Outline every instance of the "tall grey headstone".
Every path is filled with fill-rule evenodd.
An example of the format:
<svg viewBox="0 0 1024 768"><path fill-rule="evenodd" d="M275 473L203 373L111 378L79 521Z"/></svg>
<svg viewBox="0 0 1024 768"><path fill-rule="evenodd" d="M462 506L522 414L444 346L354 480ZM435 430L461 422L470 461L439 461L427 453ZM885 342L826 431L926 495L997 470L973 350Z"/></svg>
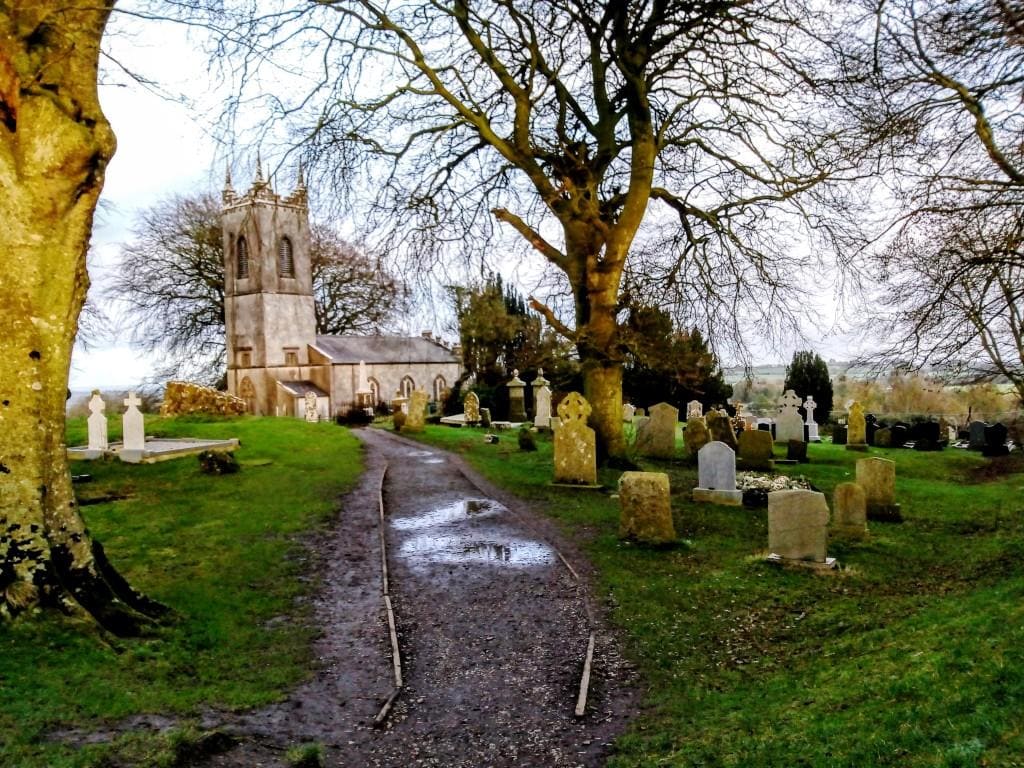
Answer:
<svg viewBox="0 0 1024 768"><path fill-rule="evenodd" d="M131 392L128 397L124 400L124 404L127 408L122 417L123 431L122 441L124 450L133 451L143 451L145 447L145 438L144 417L138 407L141 403L135 392Z"/></svg>
<svg viewBox="0 0 1024 768"><path fill-rule="evenodd" d="M551 401L552 391L546 386L542 386L534 391L535 416L534 421L534 426L539 429L546 429L550 427L551 415Z"/></svg>
<svg viewBox="0 0 1024 768"><path fill-rule="evenodd" d="M519 372L517 369L513 371L512 379L506 384L509 390L509 421L515 423L520 423L527 420L525 408L525 398L524 394L525 382L519 379Z"/></svg>
<svg viewBox="0 0 1024 768"><path fill-rule="evenodd" d="M985 431L986 423L979 421L972 421L969 425L969 442L968 449L981 451L986 446Z"/></svg>
<svg viewBox="0 0 1024 768"><path fill-rule="evenodd" d="M638 453L645 456L670 459L675 457L675 442L678 425L678 409L666 403L661 403L651 406L649 420L637 429L636 446Z"/></svg>
<svg viewBox="0 0 1024 768"><path fill-rule="evenodd" d="M698 462L698 487L694 489L692 499L696 501L738 506L742 504L742 492L736 489L736 477L735 454L729 446L719 441L710 441L697 452Z"/></svg>

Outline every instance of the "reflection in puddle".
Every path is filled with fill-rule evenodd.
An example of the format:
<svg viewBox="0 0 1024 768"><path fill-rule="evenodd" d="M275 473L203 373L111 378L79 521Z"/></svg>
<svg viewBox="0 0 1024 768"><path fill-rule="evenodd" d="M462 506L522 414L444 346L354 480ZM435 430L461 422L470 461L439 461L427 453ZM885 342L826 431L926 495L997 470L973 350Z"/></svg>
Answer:
<svg viewBox="0 0 1024 768"><path fill-rule="evenodd" d="M496 501L485 499L467 499L458 501L425 513L409 517L393 518L391 523L394 528L400 530L415 530L453 523L463 522L470 519L483 519L497 516L508 510Z"/></svg>
<svg viewBox="0 0 1024 768"><path fill-rule="evenodd" d="M444 463L444 459L440 458L427 458L423 459L421 463L428 464L439 464Z"/></svg>
<svg viewBox="0 0 1024 768"><path fill-rule="evenodd" d="M497 564L520 566L550 564L554 562L554 551L544 543L524 539L514 539L503 541L482 540L471 531L464 534L441 535L425 534L414 535L402 543L399 549L399 556L413 559L420 562L452 564L463 563Z"/></svg>
<svg viewBox="0 0 1024 768"><path fill-rule="evenodd" d="M433 452L425 450L414 450L412 451L408 451L404 454L409 457L425 457L432 456L435 454Z"/></svg>

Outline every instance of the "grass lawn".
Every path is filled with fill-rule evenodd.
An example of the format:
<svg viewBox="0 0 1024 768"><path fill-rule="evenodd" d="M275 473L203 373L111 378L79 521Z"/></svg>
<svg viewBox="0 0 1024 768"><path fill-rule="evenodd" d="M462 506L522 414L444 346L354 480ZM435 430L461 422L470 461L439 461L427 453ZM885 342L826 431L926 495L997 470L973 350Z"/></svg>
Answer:
<svg viewBox="0 0 1024 768"><path fill-rule="evenodd" d="M693 504L688 492L696 483L696 469L678 463L643 461L644 468L670 474L676 529L683 543L673 550L652 551L617 540L618 500L599 492L551 487L551 442L540 436L536 453L519 452L515 433L502 433L500 445L484 445L481 431L434 426L419 438L461 453L489 478L540 504L584 545L598 570L601 590L641 672L646 692L644 712L618 744L610 768L642 766L1024 766L1024 463L1020 455L995 462L957 449L930 454L898 449L872 449L871 454L896 460L898 498L906 522L899 524L871 523L867 542L830 540L829 555L838 557L844 570L831 576L777 569L759 560L767 545L767 511ZM780 470L805 476L830 499L835 484L853 479L858 454L830 444L809 445L810 464ZM618 472L602 471L600 481L614 489Z"/></svg>
<svg viewBox="0 0 1024 768"><path fill-rule="evenodd" d="M149 419L146 433L166 437L239 437L243 446L235 453L242 467L238 474L222 476L201 475L195 456L151 465L126 465L115 461L73 462L72 472L92 474L93 482L76 486L81 500L113 493L128 496L123 500L86 506L81 510L91 531L102 541L110 559L136 588L174 608L179 620L146 638L109 645L97 636L52 616L0 626L0 765L22 768L102 765L112 753L144 766L169 763L177 733L170 738L135 736L77 750L48 740L53 730L70 727L93 730L133 714L152 713L191 716L205 707L246 708L276 700L310 671L311 627L304 622L297 598L316 586L295 577L306 571L299 536L332 520L339 495L353 484L363 466L358 442L348 431L329 423L313 425L290 419ZM74 420L68 427L69 445L85 443L85 420ZM112 440L120 430L118 420L111 418Z"/></svg>

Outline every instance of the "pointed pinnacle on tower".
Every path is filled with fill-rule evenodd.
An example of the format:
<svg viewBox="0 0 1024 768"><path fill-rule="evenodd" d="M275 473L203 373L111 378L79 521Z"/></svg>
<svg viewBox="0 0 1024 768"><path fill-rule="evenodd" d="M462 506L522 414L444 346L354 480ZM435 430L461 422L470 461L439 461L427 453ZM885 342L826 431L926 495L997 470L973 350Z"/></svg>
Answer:
<svg viewBox="0 0 1024 768"><path fill-rule="evenodd" d="M222 202L227 203L234 201L236 197L235 189L233 189L230 164L231 163L225 162L225 184L222 193Z"/></svg>

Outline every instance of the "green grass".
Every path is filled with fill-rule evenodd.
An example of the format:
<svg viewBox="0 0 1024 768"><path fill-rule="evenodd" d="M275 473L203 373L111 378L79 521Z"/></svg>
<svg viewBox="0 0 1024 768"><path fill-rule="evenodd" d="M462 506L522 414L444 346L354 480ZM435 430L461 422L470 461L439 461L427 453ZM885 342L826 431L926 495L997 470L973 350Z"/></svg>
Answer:
<svg viewBox="0 0 1024 768"><path fill-rule="evenodd" d="M96 765L111 751L131 756L132 764L159 765L170 748L166 738L129 735L112 744L75 749L48 739L53 730L71 727L94 731L132 714L147 713L194 716L204 707L248 708L276 700L311 670L310 641L313 633L296 599L316 586L297 577L308 572L300 537L332 520L339 495L353 484L363 464L357 440L346 430L330 424L311 425L291 419L151 419L147 420L147 434L169 437L239 437L241 472L225 476L202 475L195 456L149 465L126 465L116 461L74 462L72 472L92 474L94 481L76 486L81 499L115 493L129 498L81 508L89 528L104 545L110 559L136 588L174 608L178 621L147 638L111 644L58 616L45 616L0 626L0 765L24 768ZM68 428L69 445L85 441L84 421L76 420Z"/></svg>
<svg viewBox="0 0 1024 768"><path fill-rule="evenodd" d="M870 453L897 461L897 495L906 521L902 524L871 523L868 541L831 540L828 554L838 557L845 570L830 576L772 568L757 557L767 546L766 511L692 504L688 492L697 483L694 467L645 460L643 468L670 474L676 528L683 543L673 550L649 550L617 540L618 500L599 492L551 487L551 443L542 436L536 453L519 453L513 433L502 433L500 445L485 445L478 430L429 427L421 439L458 451L492 480L536 501L586 548L599 573L599 588L643 677L644 711L617 745L610 768L710 766L1024 766L1024 462L1008 460L1012 473L986 473L990 460L951 448L939 454L876 448ZM784 468L785 472L803 475L830 498L836 483L852 480L858 454L833 445L810 445L811 464ZM618 473L604 470L600 481L614 488Z"/></svg>

